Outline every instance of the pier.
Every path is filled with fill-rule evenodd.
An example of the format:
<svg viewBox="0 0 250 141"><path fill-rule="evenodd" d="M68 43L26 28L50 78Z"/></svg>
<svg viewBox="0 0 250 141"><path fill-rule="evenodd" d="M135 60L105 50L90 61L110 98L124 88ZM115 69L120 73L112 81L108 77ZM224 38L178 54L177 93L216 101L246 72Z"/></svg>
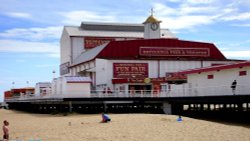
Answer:
<svg viewBox="0 0 250 141"><path fill-rule="evenodd" d="M44 113L48 114L67 113L74 112L87 114L92 113L100 113L104 112L115 113L159 113L179 115L194 116L203 116L207 117L218 116L223 116L231 118L236 117L250 117L250 94L242 94L238 93L237 95L227 94L229 95L217 95L217 89L213 89L214 95L203 95L192 96L195 95L191 93L189 97L185 91L193 91L191 90L182 90L183 93L181 95L180 90L171 90L171 92L164 93L162 92L157 93L151 92L139 92L134 94L128 93L119 93L114 91L110 93L92 92L89 97L82 97L79 95L54 95L39 97L35 97L26 95L25 97L17 97L6 99L10 109L20 110L35 113ZM178 92L178 95L173 93ZM221 88L218 89L221 91Z"/></svg>

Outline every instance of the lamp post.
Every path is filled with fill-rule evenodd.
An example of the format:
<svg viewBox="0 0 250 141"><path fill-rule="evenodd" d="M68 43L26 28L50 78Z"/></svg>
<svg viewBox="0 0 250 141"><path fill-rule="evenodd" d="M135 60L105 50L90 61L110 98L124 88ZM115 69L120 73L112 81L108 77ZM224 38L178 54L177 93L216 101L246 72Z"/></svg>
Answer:
<svg viewBox="0 0 250 141"><path fill-rule="evenodd" d="M13 80L12 85L13 90L14 88L15 82Z"/></svg>
<svg viewBox="0 0 250 141"><path fill-rule="evenodd" d="M29 87L29 81L26 81L27 87Z"/></svg>
<svg viewBox="0 0 250 141"><path fill-rule="evenodd" d="M55 77L55 75L56 71L54 70L52 71L53 75L53 80Z"/></svg>

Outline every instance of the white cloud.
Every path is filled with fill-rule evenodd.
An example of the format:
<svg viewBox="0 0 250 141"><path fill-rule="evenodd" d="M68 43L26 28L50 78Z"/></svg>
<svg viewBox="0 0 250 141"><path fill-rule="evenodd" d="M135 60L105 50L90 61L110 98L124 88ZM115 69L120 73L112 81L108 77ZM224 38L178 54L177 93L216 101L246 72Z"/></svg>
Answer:
<svg viewBox="0 0 250 141"><path fill-rule="evenodd" d="M250 23L248 24L232 24L233 26L246 27L250 27Z"/></svg>
<svg viewBox="0 0 250 141"><path fill-rule="evenodd" d="M23 63L27 61L23 59L22 59L17 59L16 62L21 63Z"/></svg>
<svg viewBox="0 0 250 141"><path fill-rule="evenodd" d="M50 26L52 27L40 28L16 28L4 31L5 32L0 33L0 37L7 38L15 38L19 39L34 40L40 40L52 38L55 39L59 39L61 35L63 27L61 26Z"/></svg>
<svg viewBox="0 0 250 141"><path fill-rule="evenodd" d="M216 0L187 0L187 3L196 5L199 4L209 4L214 2Z"/></svg>
<svg viewBox="0 0 250 141"><path fill-rule="evenodd" d="M211 6L201 6L197 7L199 6L194 7L186 6L188 5L183 5L180 9L179 13L180 13L184 15L196 13L197 14L198 12L199 16L201 14L207 14L211 13L210 14L215 12L217 9L218 11L217 7Z"/></svg>
<svg viewBox="0 0 250 141"><path fill-rule="evenodd" d="M167 0L170 2L180 2L182 0Z"/></svg>
<svg viewBox="0 0 250 141"><path fill-rule="evenodd" d="M191 6L187 4L181 4L179 7L175 8L167 7L169 6L158 3L155 3L154 5L158 18L159 19L163 21L162 24L161 24L163 28L168 28L172 30L188 29L192 30L195 26L210 24L216 21L216 14L214 14L217 9L218 11L218 7L206 6Z"/></svg>
<svg viewBox="0 0 250 141"><path fill-rule="evenodd" d="M155 14L158 19L163 21L162 23L162 27L176 30L183 29L187 29L192 30L197 26L211 24L218 22L234 21L243 20L249 20L250 18L250 13L240 9L239 2L232 1L228 1L226 5L224 2L219 2L215 0L188 0L186 1L178 2L176 7L169 7L167 3L166 4L160 3L154 3L153 6L156 12L156 14ZM246 23L245 26L249 26Z"/></svg>
<svg viewBox="0 0 250 141"><path fill-rule="evenodd" d="M250 50L246 51L222 51L223 54L229 59L233 58L237 58L240 59L238 58L246 59L250 60L250 55L249 57L250 51Z"/></svg>
<svg viewBox="0 0 250 141"><path fill-rule="evenodd" d="M161 24L163 28L169 28L173 30L186 29L190 29L196 26L200 25L209 24L213 22L213 19L211 17L207 16L193 16L189 15L191 16L182 16L175 18L159 18L162 19L164 21L166 21Z"/></svg>
<svg viewBox="0 0 250 141"><path fill-rule="evenodd" d="M10 13L6 13L6 15L12 17L17 18L28 19L32 18L32 15L28 13L16 12L8 12Z"/></svg>
<svg viewBox="0 0 250 141"><path fill-rule="evenodd" d="M247 13L242 13L236 14L229 16L226 17L226 16L222 18L222 19L226 21L241 20L250 20L250 12L245 12Z"/></svg>
<svg viewBox="0 0 250 141"><path fill-rule="evenodd" d="M157 16L164 16L173 15L177 13L178 13L177 9L169 7L166 5L159 3L155 3L153 6Z"/></svg>
<svg viewBox="0 0 250 141"><path fill-rule="evenodd" d="M52 65L44 64L40 64L42 65L37 65L34 67L41 68L45 68L58 67L57 65Z"/></svg>
<svg viewBox="0 0 250 141"><path fill-rule="evenodd" d="M63 23L73 25L81 25L79 24L83 21L96 21L109 22L113 22L115 21L115 17L113 16L106 16L111 14L109 13L110 14L100 13L102 14L98 13L89 11L70 11L72 12L67 12L61 13L59 13L67 19L63 20Z"/></svg>
<svg viewBox="0 0 250 141"><path fill-rule="evenodd" d="M34 42L30 42L18 40L0 40L0 52L10 52L27 53L42 53L47 54L52 57L58 57L59 59L59 47L58 43L50 43Z"/></svg>

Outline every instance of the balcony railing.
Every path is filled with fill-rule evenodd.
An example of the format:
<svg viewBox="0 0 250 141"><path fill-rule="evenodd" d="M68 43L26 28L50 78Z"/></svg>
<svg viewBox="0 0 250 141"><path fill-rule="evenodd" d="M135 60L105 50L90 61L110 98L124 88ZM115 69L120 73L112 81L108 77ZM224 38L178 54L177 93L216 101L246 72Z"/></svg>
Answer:
<svg viewBox="0 0 250 141"><path fill-rule="evenodd" d="M52 99L73 98L89 98L120 97L151 97L184 97L205 96L213 96L234 95L250 95L250 84L247 84L237 85L235 91L230 88L230 86L226 85L222 85L203 87L196 87L188 88L188 84L184 85L178 85L178 88L174 88L165 90L159 90L157 91L153 90L149 90L143 91L145 90L118 91L112 90L109 92L97 91L99 90L91 91L84 91L80 93L76 91L72 91L69 93L65 95L59 94L50 94L52 93L40 95L29 94L18 96L7 98L6 97L5 101L25 100L48 99Z"/></svg>

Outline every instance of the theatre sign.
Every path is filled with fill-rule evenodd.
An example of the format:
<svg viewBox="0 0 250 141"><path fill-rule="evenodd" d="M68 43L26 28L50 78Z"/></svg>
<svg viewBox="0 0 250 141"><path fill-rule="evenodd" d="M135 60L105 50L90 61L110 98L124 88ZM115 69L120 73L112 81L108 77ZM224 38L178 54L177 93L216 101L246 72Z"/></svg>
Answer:
<svg viewBox="0 0 250 141"><path fill-rule="evenodd" d="M140 47L139 54L140 52L140 56L178 56L176 57L185 56L189 56L202 57L206 57L210 56L210 52L209 48L173 48L155 47Z"/></svg>
<svg viewBox="0 0 250 141"><path fill-rule="evenodd" d="M113 41L116 39L114 38L100 37L85 37L84 40L84 46L86 49L90 49L103 44L108 42Z"/></svg>

